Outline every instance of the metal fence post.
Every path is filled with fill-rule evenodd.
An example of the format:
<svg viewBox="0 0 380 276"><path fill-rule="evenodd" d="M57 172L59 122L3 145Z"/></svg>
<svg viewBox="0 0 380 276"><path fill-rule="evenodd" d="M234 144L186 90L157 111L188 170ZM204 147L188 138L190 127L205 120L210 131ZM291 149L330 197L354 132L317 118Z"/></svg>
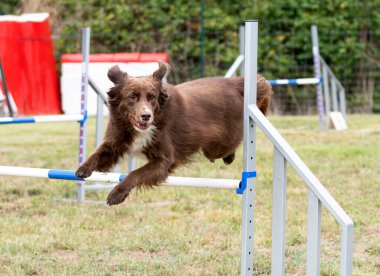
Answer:
<svg viewBox="0 0 380 276"><path fill-rule="evenodd" d="M337 85L336 80L334 77L331 80L332 92L333 108L333 111L336 112L338 111L338 104L337 89Z"/></svg>
<svg viewBox="0 0 380 276"><path fill-rule="evenodd" d="M245 29L244 25L241 25L239 28L239 55L243 56L244 58L245 50ZM244 59L240 66L240 75L243 76L244 76Z"/></svg>
<svg viewBox="0 0 380 276"><path fill-rule="evenodd" d="M103 93L101 90L89 76L88 78L88 82L90 86L97 95L97 103L96 124L96 136L95 147L99 147L103 140L103 135L104 115L104 105L108 106L107 95Z"/></svg>
<svg viewBox="0 0 380 276"><path fill-rule="evenodd" d="M342 87L341 87L339 92L340 98L339 96L340 102L339 100L340 108L340 112L342 113L343 117L345 120L346 121L347 121L346 114L346 104L345 89Z"/></svg>
<svg viewBox="0 0 380 276"><path fill-rule="evenodd" d="M83 163L86 156L86 128L87 106L87 101L88 79L88 66L89 60L90 38L90 27L85 27L82 31L82 67L81 90L81 114L85 117L80 123L79 153L78 160L79 165ZM80 203L85 199L85 195L84 182L82 181L78 181L77 194L77 202Z"/></svg>
<svg viewBox="0 0 380 276"><path fill-rule="evenodd" d="M342 225L341 238L341 265L340 274L346 276L351 276L353 272L353 266L352 268L353 260L353 246L354 232L353 223L349 223L351 224L347 224L344 228Z"/></svg>
<svg viewBox="0 0 380 276"><path fill-rule="evenodd" d="M328 119L329 118L330 108L331 110L330 104L330 100L329 81L329 76L328 74L326 65L322 63L323 81L324 94L325 110L325 115Z"/></svg>
<svg viewBox="0 0 380 276"><path fill-rule="evenodd" d="M320 79L321 77L320 67L319 52L319 48L318 35L317 28L314 24L311 28L312 35L313 55L314 68L315 74L315 78ZM323 105L322 86L320 81L316 86L317 104L319 120L320 130L324 130L325 128L324 115Z"/></svg>
<svg viewBox="0 0 380 276"><path fill-rule="evenodd" d="M258 21L254 20L250 20L245 22L245 60L244 99L244 140L243 145L244 151L244 161L243 168L245 172L254 171L256 154L255 150L256 136L256 124L249 114L249 105L256 105L257 93L257 58L258 36ZM243 194L242 205L242 234L241 267L240 275L253 275L253 245L254 239L253 235L254 229L254 178L247 178L247 186Z"/></svg>
<svg viewBox="0 0 380 276"><path fill-rule="evenodd" d="M104 113L103 107L104 103L103 100L100 95L97 95L97 105L96 124L96 140L95 144L96 148L99 147L102 142L103 138L103 111Z"/></svg>
<svg viewBox="0 0 380 276"><path fill-rule="evenodd" d="M276 276L285 275L285 236L286 214L286 160L279 150L274 146L273 173L273 201L272 226L272 256L271 275Z"/></svg>
<svg viewBox="0 0 380 276"><path fill-rule="evenodd" d="M131 172L136 169L137 165L137 161L135 157L133 156L129 156L128 158L128 162L127 166L128 168L128 172Z"/></svg>
<svg viewBox="0 0 380 276"><path fill-rule="evenodd" d="M308 192L308 213L307 236L307 276L320 276L320 250L321 216L321 202L309 187Z"/></svg>

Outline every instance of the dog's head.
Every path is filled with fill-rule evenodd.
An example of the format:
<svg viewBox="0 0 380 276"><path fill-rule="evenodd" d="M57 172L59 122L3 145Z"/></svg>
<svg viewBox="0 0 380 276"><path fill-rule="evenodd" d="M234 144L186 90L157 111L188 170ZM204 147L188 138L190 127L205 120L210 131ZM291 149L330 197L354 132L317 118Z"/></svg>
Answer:
<svg viewBox="0 0 380 276"><path fill-rule="evenodd" d="M117 65L112 67L108 72L108 77L115 85L108 93L109 98L108 102L113 112L117 112L119 116L132 125L134 129L141 132L149 129L152 125L154 121L154 117L160 109L165 103L167 97L168 97L162 84L162 80L166 74L168 74L170 67L167 63L162 62L158 62L159 67L151 76L141 77L131 77L127 75L127 73L121 71Z"/></svg>

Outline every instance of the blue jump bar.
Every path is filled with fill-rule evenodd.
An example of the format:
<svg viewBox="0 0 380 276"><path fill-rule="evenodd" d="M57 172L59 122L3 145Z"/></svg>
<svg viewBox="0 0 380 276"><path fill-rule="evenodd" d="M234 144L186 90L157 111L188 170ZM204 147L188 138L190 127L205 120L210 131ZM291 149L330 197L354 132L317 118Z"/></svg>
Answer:
<svg viewBox="0 0 380 276"><path fill-rule="evenodd" d="M289 85L308 85L312 84L316 85L321 83L322 81L322 79L312 78L305 78L301 79L285 79L273 80L269 80L269 82L272 86Z"/></svg>
<svg viewBox="0 0 380 276"><path fill-rule="evenodd" d="M119 181L121 182L127 175L128 174L120 174Z"/></svg>
<svg viewBox="0 0 380 276"><path fill-rule="evenodd" d="M63 170L49 170L48 173L48 178L51 179L55 179L72 180L83 180L75 175L75 171Z"/></svg>
<svg viewBox="0 0 380 276"><path fill-rule="evenodd" d="M82 123L82 124L86 122L87 116L87 110L84 115L80 114L60 115L44 115L40 116L18 117L0 117L0 124L17 124L32 123L53 122L63 122L74 121Z"/></svg>
<svg viewBox="0 0 380 276"><path fill-rule="evenodd" d="M80 178L75 175L75 171L69 170L53 170L53 169L48 171L48 178L51 179L73 180L82 181L85 179ZM120 182L128 175L126 174L120 174L119 178L119 182Z"/></svg>
<svg viewBox="0 0 380 276"><path fill-rule="evenodd" d="M18 118L4 119L0 118L0 124L18 124L31 123L35 123L36 121L34 117L20 117L22 118Z"/></svg>
<svg viewBox="0 0 380 276"><path fill-rule="evenodd" d="M84 181L84 179L80 178L75 175L75 171L69 170L54 170L52 169L48 171L48 178L51 179L71 180ZM128 175L126 174L120 174L119 178L119 182L120 182Z"/></svg>

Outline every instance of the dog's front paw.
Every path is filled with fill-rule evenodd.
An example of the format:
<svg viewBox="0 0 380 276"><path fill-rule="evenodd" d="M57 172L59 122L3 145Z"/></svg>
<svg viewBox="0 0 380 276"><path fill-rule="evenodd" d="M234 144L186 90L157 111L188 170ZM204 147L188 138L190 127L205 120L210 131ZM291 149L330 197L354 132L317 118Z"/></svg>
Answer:
<svg viewBox="0 0 380 276"><path fill-rule="evenodd" d="M90 176L91 176L92 172L91 168L89 168L89 167L85 165L81 165L77 170L75 173L76 176L80 178L86 178Z"/></svg>
<svg viewBox="0 0 380 276"><path fill-rule="evenodd" d="M116 205L122 203L129 194L130 190L124 187L118 187L116 186L110 193L107 198L107 204L110 205Z"/></svg>

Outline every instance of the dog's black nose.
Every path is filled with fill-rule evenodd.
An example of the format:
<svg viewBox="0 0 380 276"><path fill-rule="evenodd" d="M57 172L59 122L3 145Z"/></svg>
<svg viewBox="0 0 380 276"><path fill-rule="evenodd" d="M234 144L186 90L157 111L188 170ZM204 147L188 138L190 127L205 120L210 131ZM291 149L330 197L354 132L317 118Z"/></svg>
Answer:
<svg viewBox="0 0 380 276"><path fill-rule="evenodd" d="M142 120L145 121L149 121L151 117L151 114L149 113L143 113L140 115Z"/></svg>

